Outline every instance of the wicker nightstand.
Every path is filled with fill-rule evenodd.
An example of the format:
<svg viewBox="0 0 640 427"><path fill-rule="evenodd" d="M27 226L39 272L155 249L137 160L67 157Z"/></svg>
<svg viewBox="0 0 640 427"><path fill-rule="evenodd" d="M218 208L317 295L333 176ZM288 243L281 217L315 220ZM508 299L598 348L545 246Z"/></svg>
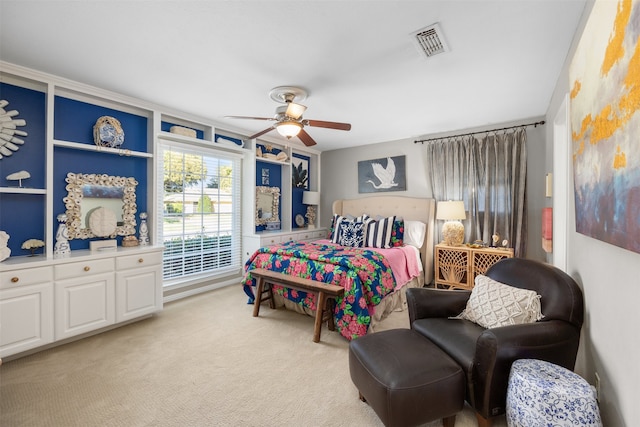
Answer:
<svg viewBox="0 0 640 427"><path fill-rule="evenodd" d="M489 267L502 259L513 257L513 249L509 248L472 248L465 246L450 246L443 244L439 244L435 246L436 251L435 256L435 281L436 287L473 289L475 277L480 274L484 274Z"/></svg>

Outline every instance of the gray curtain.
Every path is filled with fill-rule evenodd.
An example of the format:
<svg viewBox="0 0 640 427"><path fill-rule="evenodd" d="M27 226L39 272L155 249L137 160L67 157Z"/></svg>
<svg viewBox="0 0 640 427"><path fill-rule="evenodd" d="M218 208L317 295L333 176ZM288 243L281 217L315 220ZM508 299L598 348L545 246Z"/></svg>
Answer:
<svg viewBox="0 0 640 427"><path fill-rule="evenodd" d="M488 244L492 242L492 234L500 235L500 242L505 239L509 241L509 246L514 248L515 256L525 257L527 227L526 204L526 129L520 128L515 131L451 138L425 142L426 150L426 165L431 181L434 198L438 201L455 200L463 200L467 214L465 224L465 242L480 240ZM437 224L439 237L442 224Z"/></svg>

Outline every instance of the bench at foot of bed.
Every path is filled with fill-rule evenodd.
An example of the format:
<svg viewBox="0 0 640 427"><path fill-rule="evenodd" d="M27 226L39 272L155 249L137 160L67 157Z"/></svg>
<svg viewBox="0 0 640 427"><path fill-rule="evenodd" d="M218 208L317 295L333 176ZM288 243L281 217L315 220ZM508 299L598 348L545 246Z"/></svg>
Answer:
<svg viewBox="0 0 640 427"><path fill-rule="evenodd" d="M344 288L334 285L303 278L292 276L269 270L259 268L250 270L250 274L256 279L256 299L253 314L254 318L258 316L261 302L268 301L271 308L275 308L272 287L273 284L281 285L285 287L314 294L316 295L317 307L315 318L314 333L313 341L317 343L320 339L322 323L326 316L329 330L335 330L333 313L335 298L344 295Z"/></svg>

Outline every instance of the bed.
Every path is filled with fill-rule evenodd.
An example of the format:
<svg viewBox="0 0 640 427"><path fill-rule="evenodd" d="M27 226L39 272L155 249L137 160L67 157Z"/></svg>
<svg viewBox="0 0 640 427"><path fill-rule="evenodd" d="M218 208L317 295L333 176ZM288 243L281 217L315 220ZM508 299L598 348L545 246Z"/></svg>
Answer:
<svg viewBox="0 0 640 427"><path fill-rule="evenodd" d="M392 312L406 309L405 291L411 287L420 287L433 281L433 241L435 201L431 199L396 196L374 196L364 198L336 200L333 204L333 220L343 224L352 221L344 230L363 222L368 224L363 230L382 229L386 221L388 226L392 221L395 240L388 247L358 247L338 244L334 225L327 238L309 242L297 241L262 247L252 255L245 265L245 276L242 282L245 293L252 299L255 280L250 276L253 268L265 268L284 273L340 285L345 288L345 296L336 300L334 315L335 328L347 339L351 340L376 330L378 324ZM312 316L316 314L315 300L313 295L279 286L273 286L275 305ZM405 223L412 231L416 225L422 225L423 238L419 249L412 236L401 239L413 244L400 244L396 232L404 230ZM371 231L371 240L365 239L364 245L386 246L375 240ZM376 227L368 228L372 223Z"/></svg>

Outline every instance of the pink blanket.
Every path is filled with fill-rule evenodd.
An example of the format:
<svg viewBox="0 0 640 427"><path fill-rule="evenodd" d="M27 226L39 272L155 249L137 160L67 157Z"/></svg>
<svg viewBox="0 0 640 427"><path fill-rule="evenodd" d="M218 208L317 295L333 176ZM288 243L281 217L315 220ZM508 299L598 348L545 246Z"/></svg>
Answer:
<svg viewBox="0 0 640 427"><path fill-rule="evenodd" d="M419 252L414 246L401 246L387 249L369 247L363 248L377 252L384 256L388 261L392 270L396 285L395 290L402 288L408 282L422 273L422 266L419 257ZM335 245L329 239L316 240L317 243L329 245Z"/></svg>

